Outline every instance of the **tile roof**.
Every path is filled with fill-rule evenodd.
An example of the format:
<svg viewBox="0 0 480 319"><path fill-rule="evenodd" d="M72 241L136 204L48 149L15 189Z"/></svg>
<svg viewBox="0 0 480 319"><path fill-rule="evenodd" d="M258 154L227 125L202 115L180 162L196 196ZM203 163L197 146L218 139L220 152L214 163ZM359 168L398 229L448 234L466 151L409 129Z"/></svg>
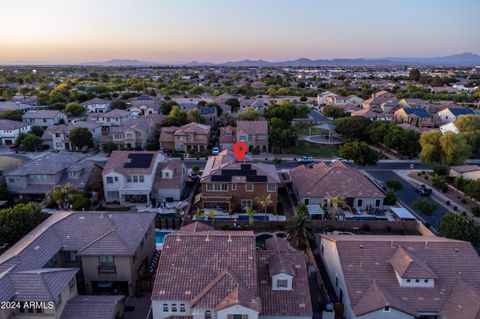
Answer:
<svg viewBox="0 0 480 319"><path fill-rule="evenodd" d="M154 180L154 188L172 189L176 189L181 187L186 177L184 176L185 166L182 160L178 159L170 159L169 161L160 163L157 168ZM162 178L162 170L168 169L173 172L171 178Z"/></svg>
<svg viewBox="0 0 480 319"><path fill-rule="evenodd" d="M19 167L15 170L4 174L13 176L33 174L56 174L56 173L66 169L69 167L74 165L88 156L86 154L78 153L46 153L46 154L25 163Z"/></svg>
<svg viewBox="0 0 480 319"><path fill-rule="evenodd" d="M174 135L185 135L189 133L200 134L204 134L208 135L210 133L210 129L211 127L209 125L192 122L182 126L176 131L175 131Z"/></svg>
<svg viewBox="0 0 480 319"><path fill-rule="evenodd" d="M85 295L81 295L73 298L68 301L65 306L60 317L60 319L115 319L117 305L124 300L124 296L109 296L105 295L103 296L97 295L93 296Z"/></svg>
<svg viewBox="0 0 480 319"><path fill-rule="evenodd" d="M152 300L183 300L188 301L195 307L219 310L234 305L242 305L259 312L265 316L311 316L312 312L305 258L303 253L295 250L284 243L276 245L271 241L268 247L277 247L272 250L256 251L255 234L250 231L214 231L209 227L196 222L166 236L162 253L160 257L156 278L152 295ZM294 289L290 291L271 291L271 276L269 272L269 261L276 255L290 263L295 275L293 282ZM287 240L278 238L279 242ZM189 253L185 254L187 248Z"/></svg>
<svg viewBox="0 0 480 319"><path fill-rule="evenodd" d="M110 156L103 170L102 174L104 175L109 173L114 172L125 175L128 174L155 174L154 170L153 172L158 156L160 161L164 161L164 156L156 151L113 151ZM152 154L152 158L150 162L148 167L140 168L125 167L125 165L131 162L132 160L129 156L133 154Z"/></svg>
<svg viewBox="0 0 480 319"><path fill-rule="evenodd" d="M479 311L480 289L480 274L477 270L480 266L480 258L470 243L438 237L408 236L349 235L322 235L322 240L329 240L335 243L343 273L351 306L357 316L379 308L383 305L389 305L401 311L417 315L422 312L430 312L439 313L448 318L452 318L446 314L451 314L461 307L462 319L478 319L480 315ZM404 265L413 263L417 264L412 269L412 275L416 275L417 271L435 274L434 287L430 288L406 287L400 287L394 270L405 268L408 274L410 266L404 267L392 266L392 260L405 259ZM461 289L456 289L461 285L466 285Z"/></svg>
<svg viewBox="0 0 480 319"><path fill-rule="evenodd" d="M267 121L237 121L237 134L242 134L240 133L249 134L268 134L268 125Z"/></svg>
<svg viewBox="0 0 480 319"><path fill-rule="evenodd" d="M93 98L93 99L88 100L82 103L81 104L85 106L89 105L102 104L109 104L112 102L109 100L97 98Z"/></svg>
<svg viewBox="0 0 480 319"><path fill-rule="evenodd" d="M312 197L339 196L343 198L351 197L354 198L358 197L379 198L386 197L380 189L379 189L365 176L361 172L338 161L331 164L321 162L311 167L300 165L290 170L290 174L292 181L300 196L305 197Z"/></svg>
<svg viewBox="0 0 480 319"><path fill-rule="evenodd" d="M169 127L162 127L160 132L159 141L159 142L168 143L173 143L174 141L174 134L179 128L175 126L171 126Z"/></svg>
<svg viewBox="0 0 480 319"><path fill-rule="evenodd" d="M30 126L31 125L23 122L10 120L4 119L0 119L0 130L14 130Z"/></svg>
<svg viewBox="0 0 480 319"><path fill-rule="evenodd" d="M57 110L29 110L24 114L22 118L42 119L45 118L54 118L59 114L63 114L66 116L65 114Z"/></svg>

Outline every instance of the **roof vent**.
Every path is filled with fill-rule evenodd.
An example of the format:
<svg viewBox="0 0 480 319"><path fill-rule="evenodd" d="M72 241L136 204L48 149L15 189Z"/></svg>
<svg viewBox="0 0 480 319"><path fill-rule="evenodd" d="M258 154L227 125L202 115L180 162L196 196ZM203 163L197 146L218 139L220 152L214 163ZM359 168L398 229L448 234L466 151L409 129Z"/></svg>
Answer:
<svg viewBox="0 0 480 319"><path fill-rule="evenodd" d="M458 250L460 249L456 248L453 250L458 253L460 251Z"/></svg>
<svg viewBox="0 0 480 319"><path fill-rule="evenodd" d="M205 240L205 241L209 242L210 241L210 237L208 233Z"/></svg>
<svg viewBox="0 0 480 319"><path fill-rule="evenodd" d="M232 242L232 240L231 235L228 235L228 242Z"/></svg>
<svg viewBox="0 0 480 319"><path fill-rule="evenodd" d="M362 249L365 247L362 245L360 245L359 248Z"/></svg>

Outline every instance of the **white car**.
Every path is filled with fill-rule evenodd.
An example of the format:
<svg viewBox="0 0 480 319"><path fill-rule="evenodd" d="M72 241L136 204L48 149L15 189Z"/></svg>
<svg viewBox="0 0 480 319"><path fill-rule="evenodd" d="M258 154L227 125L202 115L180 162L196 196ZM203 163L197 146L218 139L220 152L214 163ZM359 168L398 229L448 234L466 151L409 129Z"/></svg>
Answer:
<svg viewBox="0 0 480 319"><path fill-rule="evenodd" d="M218 155L219 153L219 147L213 147L212 150L212 155Z"/></svg>
<svg viewBox="0 0 480 319"><path fill-rule="evenodd" d="M314 162L313 161L313 157L309 156L302 156L302 157L297 159L298 164L299 163L302 163L306 164Z"/></svg>

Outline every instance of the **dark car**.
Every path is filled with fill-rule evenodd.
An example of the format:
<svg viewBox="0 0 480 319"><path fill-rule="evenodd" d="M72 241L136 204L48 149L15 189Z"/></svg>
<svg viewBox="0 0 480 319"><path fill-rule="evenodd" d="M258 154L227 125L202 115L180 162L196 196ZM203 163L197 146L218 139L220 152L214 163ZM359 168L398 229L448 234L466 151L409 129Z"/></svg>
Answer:
<svg viewBox="0 0 480 319"><path fill-rule="evenodd" d="M8 147L11 149L16 149L21 145L17 144L13 144Z"/></svg>
<svg viewBox="0 0 480 319"><path fill-rule="evenodd" d="M433 190L429 188L424 184L421 185L416 187L415 190L418 193L423 196L427 196L431 195L432 191Z"/></svg>

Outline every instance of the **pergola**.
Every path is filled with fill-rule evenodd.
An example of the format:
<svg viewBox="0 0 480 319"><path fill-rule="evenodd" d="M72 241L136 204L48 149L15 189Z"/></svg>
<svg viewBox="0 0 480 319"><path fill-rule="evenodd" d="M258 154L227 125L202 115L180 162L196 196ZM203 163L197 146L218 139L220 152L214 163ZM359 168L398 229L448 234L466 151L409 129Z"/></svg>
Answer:
<svg viewBox="0 0 480 319"><path fill-rule="evenodd" d="M331 142L332 135L332 131L334 131L336 127L334 124L324 123L325 124L316 125L312 127L310 127L309 132L311 137L312 133L311 131L313 127L314 128L315 128L327 131L328 133L328 141Z"/></svg>

